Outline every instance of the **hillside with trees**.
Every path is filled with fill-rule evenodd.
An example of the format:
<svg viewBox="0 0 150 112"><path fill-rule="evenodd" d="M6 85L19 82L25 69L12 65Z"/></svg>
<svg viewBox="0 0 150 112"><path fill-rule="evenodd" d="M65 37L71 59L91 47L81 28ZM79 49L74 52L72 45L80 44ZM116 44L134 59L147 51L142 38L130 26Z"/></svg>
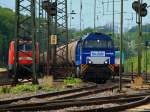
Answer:
<svg viewBox="0 0 150 112"><path fill-rule="evenodd" d="M142 26L142 31L145 32L150 32L150 24L147 24ZM129 31L130 32L136 32L137 30L137 26L132 27Z"/></svg>
<svg viewBox="0 0 150 112"><path fill-rule="evenodd" d="M14 37L14 26L15 18L15 14L11 9L5 8L0 7L0 13L1 11L0 16L0 61L4 61L7 60L7 54L9 41Z"/></svg>

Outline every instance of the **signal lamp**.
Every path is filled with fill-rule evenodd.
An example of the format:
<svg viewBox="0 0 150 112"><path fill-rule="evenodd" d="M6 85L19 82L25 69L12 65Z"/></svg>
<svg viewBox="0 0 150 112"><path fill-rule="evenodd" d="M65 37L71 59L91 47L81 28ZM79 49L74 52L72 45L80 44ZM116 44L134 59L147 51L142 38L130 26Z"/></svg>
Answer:
<svg viewBox="0 0 150 112"><path fill-rule="evenodd" d="M134 1L132 4L132 8L134 9L136 13L140 14L141 17L145 17L147 14L147 3L139 4L139 2L138 1ZM139 9L140 7L140 11L139 13Z"/></svg>

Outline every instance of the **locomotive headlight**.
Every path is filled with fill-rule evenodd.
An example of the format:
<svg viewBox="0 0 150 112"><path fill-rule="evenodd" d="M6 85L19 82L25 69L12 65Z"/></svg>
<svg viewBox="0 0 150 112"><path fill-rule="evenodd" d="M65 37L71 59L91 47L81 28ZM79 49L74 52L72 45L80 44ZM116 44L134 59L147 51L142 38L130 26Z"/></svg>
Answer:
<svg viewBox="0 0 150 112"><path fill-rule="evenodd" d="M108 64L108 61L105 61L104 64Z"/></svg>
<svg viewBox="0 0 150 112"><path fill-rule="evenodd" d="M89 58L88 57L87 62L88 64L92 64L93 63L91 59Z"/></svg>
<svg viewBox="0 0 150 112"><path fill-rule="evenodd" d="M90 60L87 62L90 64L92 64L92 61Z"/></svg>
<svg viewBox="0 0 150 112"><path fill-rule="evenodd" d="M109 60L108 58L105 62L104 60L104 64L109 64Z"/></svg>

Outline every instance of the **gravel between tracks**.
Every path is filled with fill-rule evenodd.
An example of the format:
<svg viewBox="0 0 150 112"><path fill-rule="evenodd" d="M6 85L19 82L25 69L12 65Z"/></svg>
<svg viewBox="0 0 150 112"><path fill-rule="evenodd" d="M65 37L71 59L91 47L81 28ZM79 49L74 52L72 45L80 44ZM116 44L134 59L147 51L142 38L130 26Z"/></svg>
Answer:
<svg viewBox="0 0 150 112"><path fill-rule="evenodd" d="M97 105L88 106L78 107L72 107L59 110L53 110L48 112L63 112L76 111L74 110L78 111L86 109L86 110L90 109L89 110L94 108L98 108L96 109L100 108L104 108L109 107L118 106L118 104L114 104L110 103L109 104Z"/></svg>
<svg viewBox="0 0 150 112"><path fill-rule="evenodd" d="M48 111L46 112L68 112L66 111L70 112L68 111L79 110L89 109L96 108L103 108L107 107L118 106L118 104L114 104L110 103L110 104L96 105L89 106L75 107L71 107L58 110L54 110ZM112 91L107 91L100 93L95 94L83 97L79 98L82 99L91 98L102 97L113 96L121 94L117 92L119 91L116 89Z"/></svg>
<svg viewBox="0 0 150 112"><path fill-rule="evenodd" d="M83 97L79 98L82 99L91 98L104 97L113 96L123 94L128 95L137 94L143 92L143 93L147 91L150 91L148 90L141 90L143 91L139 90L135 90L130 88L130 84L124 84L122 88L123 88L121 93L120 91L119 93L118 88L116 89L106 91L95 94L90 95ZM114 84L112 82L108 82L108 84L105 84L99 85L99 88L105 86L109 86L109 84Z"/></svg>

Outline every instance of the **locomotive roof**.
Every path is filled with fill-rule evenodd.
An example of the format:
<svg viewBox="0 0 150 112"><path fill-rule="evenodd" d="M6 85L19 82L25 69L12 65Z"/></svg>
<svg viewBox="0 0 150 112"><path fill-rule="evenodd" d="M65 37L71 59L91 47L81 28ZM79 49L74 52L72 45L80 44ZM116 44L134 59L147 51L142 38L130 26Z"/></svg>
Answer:
<svg viewBox="0 0 150 112"><path fill-rule="evenodd" d="M91 33L82 38L84 40L112 40L111 37L105 34L101 33Z"/></svg>

